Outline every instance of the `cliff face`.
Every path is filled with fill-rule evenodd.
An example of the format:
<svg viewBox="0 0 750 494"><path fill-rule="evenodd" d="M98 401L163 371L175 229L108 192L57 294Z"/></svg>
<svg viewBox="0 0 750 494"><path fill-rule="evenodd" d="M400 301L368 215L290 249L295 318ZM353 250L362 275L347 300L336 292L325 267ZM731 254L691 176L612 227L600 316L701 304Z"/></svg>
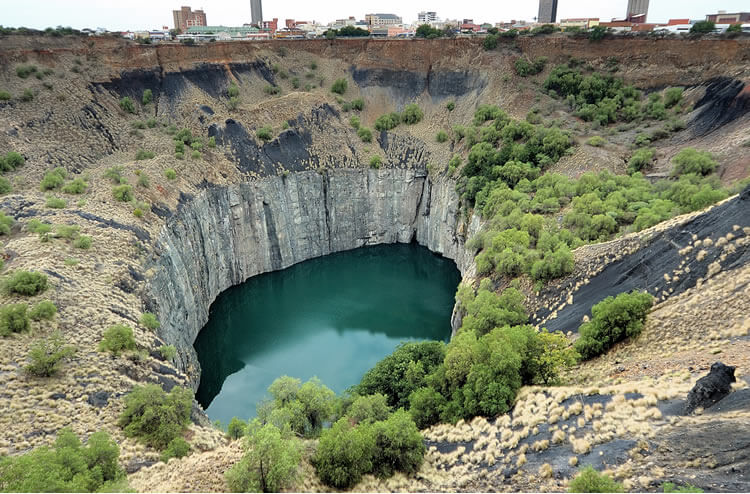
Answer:
<svg viewBox="0 0 750 494"><path fill-rule="evenodd" d="M368 245L415 241L435 252L454 260L463 275L473 271L473 255L464 249L464 225L457 212L458 200L452 181L432 182L425 173L411 169L389 169L385 170L336 170L321 174L310 171L290 174L286 177L268 177L255 182L206 189L167 222L156 243L157 259L152 267L154 271L150 284L151 309L159 315L161 322L160 337L179 348L179 362L196 388L199 381L200 368L192 345L197 335L208 319L210 305L222 291L257 274L281 269L311 258ZM471 230L477 230L478 221L473 220Z"/></svg>

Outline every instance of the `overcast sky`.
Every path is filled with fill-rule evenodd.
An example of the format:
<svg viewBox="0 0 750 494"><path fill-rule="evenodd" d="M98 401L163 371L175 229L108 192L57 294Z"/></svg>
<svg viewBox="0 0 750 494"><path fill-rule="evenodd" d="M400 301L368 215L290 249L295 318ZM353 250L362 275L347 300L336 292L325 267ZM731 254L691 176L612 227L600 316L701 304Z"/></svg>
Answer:
<svg viewBox="0 0 750 494"><path fill-rule="evenodd" d="M173 27L172 10L188 4L194 9L204 8L209 25L240 25L250 20L250 0L15 0L0 0L0 24L6 26L40 28L61 25L77 28L100 27L116 30L159 28L163 26ZM352 16L362 20L367 13L394 13L402 17L406 23L415 21L419 11L425 10L436 11L439 17L453 19L473 18L475 22L495 22L521 19L532 20L538 13L538 2L534 0L265 0L263 7L264 18L312 20L325 24L336 19ZM671 18L703 19L706 14L724 10L730 12L747 11L750 6L748 0L651 0L648 20L652 22L666 21ZM625 15L627 0L559 0L558 18L581 17L598 17L607 20Z"/></svg>

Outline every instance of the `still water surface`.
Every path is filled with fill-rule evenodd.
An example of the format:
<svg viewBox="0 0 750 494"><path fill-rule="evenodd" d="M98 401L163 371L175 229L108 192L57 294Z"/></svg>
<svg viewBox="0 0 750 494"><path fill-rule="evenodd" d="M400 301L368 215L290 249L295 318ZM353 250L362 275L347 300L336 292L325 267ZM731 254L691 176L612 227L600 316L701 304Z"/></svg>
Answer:
<svg viewBox="0 0 750 494"><path fill-rule="evenodd" d="M315 375L338 394L359 381L363 374L383 357L391 353L400 342L430 339L447 341L450 336L450 317L460 276L454 262L438 256L417 245L394 244L362 248L305 261L284 270L259 275L222 293L211 307L209 321L198 336L195 345L202 368L201 382L197 397L212 420L219 420L225 424L234 416L247 418L255 416L256 404L266 396L266 390L276 377L287 375L306 380Z"/></svg>

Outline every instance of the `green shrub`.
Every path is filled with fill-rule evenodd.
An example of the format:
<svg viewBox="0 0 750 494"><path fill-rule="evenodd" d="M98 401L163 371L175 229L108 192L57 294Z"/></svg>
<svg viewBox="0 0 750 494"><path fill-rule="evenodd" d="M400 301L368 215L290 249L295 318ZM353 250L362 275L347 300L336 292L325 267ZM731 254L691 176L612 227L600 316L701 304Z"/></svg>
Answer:
<svg viewBox="0 0 750 494"><path fill-rule="evenodd" d="M170 361L174 359L177 353L175 345L163 345L159 347L160 355L165 359Z"/></svg>
<svg viewBox="0 0 750 494"><path fill-rule="evenodd" d="M671 108L677 105L682 99L683 93L683 89L678 87L670 87L665 90L664 95L664 104L666 108Z"/></svg>
<svg viewBox="0 0 750 494"><path fill-rule="evenodd" d="M135 114L136 112L135 106L131 98L126 96L121 99L119 103L121 109L126 112L128 113Z"/></svg>
<svg viewBox="0 0 750 494"><path fill-rule="evenodd" d="M369 165L370 168L376 169L380 168L380 167L382 163L382 159L379 155L375 155L370 158Z"/></svg>
<svg viewBox="0 0 750 494"><path fill-rule="evenodd" d="M489 34L483 38L483 48L488 51L493 50L497 48L497 42L498 38L497 35Z"/></svg>
<svg viewBox="0 0 750 494"><path fill-rule="evenodd" d="M45 205L47 208L58 209L64 209L67 205L67 201L61 198L57 198L53 196L49 196L46 201Z"/></svg>
<svg viewBox="0 0 750 494"><path fill-rule="evenodd" d="M12 192L13 188L9 181L3 177L0 177L0 196L2 196Z"/></svg>
<svg viewBox="0 0 750 494"><path fill-rule="evenodd" d="M99 344L98 348L100 352L108 351L117 357L122 351L132 351L136 349L136 343L133 334L132 328L121 324L117 324L109 327L103 334L102 340Z"/></svg>
<svg viewBox="0 0 750 494"><path fill-rule="evenodd" d="M24 102L28 102L33 101L34 97L34 93L31 89L25 88L27 89L24 89L20 97L20 100Z"/></svg>
<svg viewBox="0 0 750 494"><path fill-rule="evenodd" d="M93 241L92 237L86 235L82 235L75 239L73 243L74 247L85 250L89 249L92 245Z"/></svg>
<svg viewBox="0 0 750 494"><path fill-rule="evenodd" d="M384 131L391 130L399 125L401 117L398 113L392 112L393 113L384 114L377 118L374 126L376 130L380 131Z"/></svg>
<svg viewBox="0 0 750 494"><path fill-rule="evenodd" d="M62 192L69 194L79 195L85 193L88 187L88 183L84 179L79 177L69 182L62 187Z"/></svg>
<svg viewBox="0 0 750 494"><path fill-rule="evenodd" d="M432 387L422 387L412 392L409 397L409 412L416 425L420 429L424 429L440 422L440 414L447 404L446 399Z"/></svg>
<svg viewBox="0 0 750 494"><path fill-rule="evenodd" d="M299 464L302 457L300 444L296 439L292 438L286 430L282 431L272 424L261 425L259 421L255 420L250 424L245 446L246 452L242 459L228 470L225 475L230 490L234 492L279 492L283 490L293 490L297 479Z"/></svg>
<svg viewBox="0 0 750 494"><path fill-rule="evenodd" d="M574 346L575 350L585 359L589 359L604 353L617 343L627 338L632 338L639 335L643 327L647 313L653 303L653 297L647 293L634 292L628 293L622 293L615 297L608 297L592 307L592 320L579 326L579 337Z"/></svg>
<svg viewBox="0 0 750 494"><path fill-rule="evenodd" d="M228 97L232 98L235 97L239 97L239 90L238 86L234 83L231 83L228 89L227 93Z"/></svg>
<svg viewBox="0 0 750 494"><path fill-rule="evenodd" d="M387 420L374 423L372 427L372 434L374 438L374 448L372 458L372 473L379 477L388 477L399 471L409 475L416 473L422 465L425 451L424 440L411 417L405 410L401 409L390 415Z"/></svg>
<svg viewBox="0 0 750 494"><path fill-rule="evenodd" d="M26 225L26 229L30 232L39 234L41 242L45 242L48 241L48 235L52 229L52 225L45 223L40 222L39 220L34 218L30 220Z"/></svg>
<svg viewBox="0 0 750 494"><path fill-rule="evenodd" d="M715 171L718 165L711 153L704 151L699 151L693 148L685 148L672 158L674 165L672 173L676 175L690 174L707 175Z"/></svg>
<svg viewBox="0 0 750 494"><path fill-rule="evenodd" d="M151 330L155 330L160 327L160 323L156 316L151 313L147 312L143 313L140 319L140 324L145 327Z"/></svg>
<svg viewBox="0 0 750 494"><path fill-rule="evenodd" d="M152 102L153 100L153 94L151 89L145 89L142 95L142 105L146 105Z"/></svg>
<svg viewBox="0 0 750 494"><path fill-rule="evenodd" d="M9 101L11 98L12 97L10 93L6 91L2 90L1 92L0 90L0 101Z"/></svg>
<svg viewBox="0 0 750 494"><path fill-rule="evenodd" d="M20 333L30 330L30 322L27 314L28 306L25 304L9 304L4 306L0 307L0 336L8 336L12 333Z"/></svg>
<svg viewBox="0 0 750 494"><path fill-rule="evenodd" d="M401 115L401 122L408 124L415 124L421 121L424 117L424 113L418 105L411 103L413 104L406 105Z"/></svg>
<svg viewBox="0 0 750 494"><path fill-rule="evenodd" d="M24 367L25 371L33 375L40 377L47 377L55 375L60 369L62 359L72 356L76 351L74 347L66 345L60 332L56 331L47 339L37 341L31 348L29 354L30 363Z"/></svg>
<svg viewBox="0 0 750 494"><path fill-rule="evenodd" d="M33 320L38 321L43 319L45 320L49 320L53 319L57 311L56 305L52 302L48 300L45 300L40 302L31 309L29 313L29 317Z"/></svg>
<svg viewBox="0 0 750 494"><path fill-rule="evenodd" d="M358 98L351 101L351 106L353 110L361 111L365 108L365 103L363 99L362 98Z"/></svg>
<svg viewBox="0 0 750 494"><path fill-rule="evenodd" d="M16 271L4 280L4 287L5 291L11 294L16 294L28 296L36 295L45 291L48 287L47 276L38 272L24 271Z"/></svg>
<svg viewBox="0 0 750 494"><path fill-rule="evenodd" d="M337 79L333 84L331 88L331 92L342 95L346 92L348 85L348 83L346 79Z"/></svg>
<svg viewBox="0 0 750 494"><path fill-rule="evenodd" d="M25 164L25 159L20 153L13 151L9 151L4 157L0 157L0 171L4 172L7 171L13 171L18 168Z"/></svg>
<svg viewBox="0 0 750 494"><path fill-rule="evenodd" d="M172 180L176 179L177 175L176 171L171 168L169 168L164 171L164 175L168 180Z"/></svg>
<svg viewBox="0 0 750 494"><path fill-rule="evenodd" d="M124 167L120 165L117 165L112 167L105 170L103 177L110 180L115 184L121 184L124 180L123 174L124 172Z"/></svg>
<svg viewBox="0 0 750 494"><path fill-rule="evenodd" d="M274 381L268 390L274 401L267 404L266 408L258 408L258 414L262 421L274 423L280 427L287 423L295 434L305 437L317 437L320 433L324 423L330 421L334 413L335 393L321 383L319 379L313 378L303 384L297 379L286 376L282 376ZM284 420L278 424L276 418L283 416Z"/></svg>
<svg viewBox="0 0 750 494"><path fill-rule="evenodd" d="M444 130L440 130L436 135L436 141L439 143L443 143L447 141L448 139L448 135Z"/></svg>
<svg viewBox="0 0 750 494"><path fill-rule="evenodd" d="M547 57L537 57L533 62L523 57L516 60L514 66L516 74L522 77L525 77L538 74L543 71L547 62Z"/></svg>
<svg viewBox="0 0 750 494"><path fill-rule="evenodd" d="M134 196L132 190L132 186L126 184L115 186L112 190L113 196L117 201L124 202L129 202L134 200Z"/></svg>
<svg viewBox="0 0 750 494"><path fill-rule="evenodd" d="M277 95L281 93L281 89L279 86L271 85L266 85L264 88L264 92L269 95Z"/></svg>
<svg viewBox="0 0 750 494"><path fill-rule="evenodd" d="M14 222L13 218L0 211L0 235L9 235Z"/></svg>
<svg viewBox="0 0 750 494"><path fill-rule="evenodd" d="M62 167L58 167L53 170L46 172L41 182L40 187L42 191L50 190L55 189L59 187L63 184L67 174L66 170Z"/></svg>
<svg viewBox="0 0 750 494"><path fill-rule="evenodd" d="M245 435L247 431L248 425L245 421L236 417L232 417L228 425L227 430L227 436L231 439L235 440L240 438Z"/></svg>
<svg viewBox="0 0 750 494"><path fill-rule="evenodd" d="M699 21L691 26L690 33L704 34L713 32L715 29L715 23L710 21Z"/></svg>
<svg viewBox="0 0 750 494"><path fill-rule="evenodd" d="M142 218L144 214L142 209L137 207L136 207L133 211L134 216L138 218Z"/></svg>
<svg viewBox="0 0 750 494"><path fill-rule="evenodd" d="M624 488L622 484L615 481L607 475L598 473L593 467L589 465L580 470L574 479L569 484L568 492L575 493L614 493L623 492Z"/></svg>
<svg viewBox="0 0 750 494"><path fill-rule="evenodd" d="M353 128L358 130L360 128L361 122L360 118L355 115L350 118L349 122L350 124Z"/></svg>
<svg viewBox="0 0 750 494"><path fill-rule="evenodd" d="M357 131L358 138L359 137L362 141L363 142L371 142L372 140L372 132L369 128L363 127L359 127Z"/></svg>
<svg viewBox="0 0 750 494"><path fill-rule="evenodd" d="M589 30L589 40L594 41L599 41L603 39L606 35L608 31L608 27L596 25Z"/></svg>
<svg viewBox="0 0 750 494"><path fill-rule="evenodd" d="M456 106L454 101L450 101L446 104L446 108L447 110L452 112L455 108L455 106Z"/></svg>
<svg viewBox="0 0 750 494"><path fill-rule="evenodd" d="M674 483L670 482L664 482L662 485L662 489L664 493L702 493L705 491L691 484L687 484L684 486L677 487Z"/></svg>
<svg viewBox="0 0 750 494"><path fill-rule="evenodd" d="M197 150L193 150L191 154L191 158L194 159L199 159L202 157L201 152Z"/></svg>
<svg viewBox="0 0 750 494"><path fill-rule="evenodd" d="M56 231L56 237L65 239L66 240L71 240L79 234L80 227L77 225L56 225L55 229Z"/></svg>
<svg viewBox="0 0 750 494"><path fill-rule="evenodd" d="M628 162L628 173L632 174L633 173L638 172L649 166L652 162L654 157L654 151L649 148L642 148L635 151L631 157Z"/></svg>
<svg viewBox="0 0 750 494"><path fill-rule="evenodd" d="M90 436L85 447L81 443L78 437L68 427L59 431L56 440L51 447L43 446L22 455L0 458L0 488L8 492L128 492L126 473L119 464L119 448L106 431L97 431Z"/></svg>
<svg viewBox="0 0 750 494"><path fill-rule="evenodd" d="M600 147L606 144L607 141L603 138L599 136L593 136L587 140L587 144L590 146L595 147Z"/></svg>
<svg viewBox="0 0 750 494"><path fill-rule="evenodd" d="M375 446L375 440L370 427L366 426L353 427L346 418L342 418L333 424L331 428L324 431L321 435L316 453L312 460L319 478L326 485L339 489L348 489L360 481L363 475L372 471L372 459Z"/></svg>
<svg viewBox="0 0 750 494"><path fill-rule="evenodd" d="M157 120L154 118L149 118L146 123L147 127L150 129L156 128L158 124Z"/></svg>
<svg viewBox="0 0 750 494"><path fill-rule="evenodd" d="M299 89L301 85L298 77L294 77L291 79L291 83L294 89Z"/></svg>
<svg viewBox="0 0 750 494"><path fill-rule="evenodd" d="M184 153L182 152L176 152L175 154L175 158L178 160L183 160L184 158Z"/></svg>
<svg viewBox="0 0 750 494"><path fill-rule="evenodd" d="M150 181L149 177L145 172L141 172L138 176L137 185L144 188L149 188L150 186Z"/></svg>
<svg viewBox="0 0 750 494"><path fill-rule="evenodd" d="M181 458L188 455L190 449L190 445L182 436L177 436L169 442L166 448L162 453L160 457L161 461L166 463L172 458Z"/></svg>
<svg viewBox="0 0 750 494"><path fill-rule="evenodd" d="M386 420L390 414L391 410L387 403L387 397L380 393L363 396L357 396L349 407L347 411L346 415L357 424L362 423L371 423Z"/></svg>
<svg viewBox="0 0 750 494"><path fill-rule="evenodd" d="M16 67L16 73L19 78L26 79L31 75L37 72L37 67L33 65L20 65Z"/></svg>
<svg viewBox="0 0 750 494"><path fill-rule="evenodd" d="M138 160L144 160L151 159L155 157L155 153L151 151L148 151L141 149L136 152L135 159Z"/></svg>
<svg viewBox="0 0 750 494"><path fill-rule="evenodd" d="M269 126L263 126L256 131L256 136L263 141L269 141L273 138L272 135L273 129Z"/></svg>
<svg viewBox="0 0 750 494"><path fill-rule="evenodd" d="M158 384L147 384L141 386L137 386L124 398L125 408L118 420L118 424L123 430L126 436L138 438L148 445L157 449L163 450L177 437L183 433L189 424L193 398L193 393L185 388L175 387L167 394Z"/></svg>

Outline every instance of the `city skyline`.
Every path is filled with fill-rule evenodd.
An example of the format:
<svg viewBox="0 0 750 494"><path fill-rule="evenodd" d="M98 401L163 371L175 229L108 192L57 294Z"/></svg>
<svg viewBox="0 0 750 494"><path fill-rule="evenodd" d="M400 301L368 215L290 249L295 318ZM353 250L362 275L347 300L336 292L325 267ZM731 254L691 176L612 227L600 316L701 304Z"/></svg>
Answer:
<svg viewBox="0 0 750 494"><path fill-rule="evenodd" d="M124 6L122 2L95 0L70 0L63 2L48 0L27 0L3 11L2 25L41 29L51 26L71 26L78 29L103 27L112 30L146 29L172 25L172 11L187 6L205 11L209 25L240 25L251 22L250 2L246 0L226 0L207 3L200 0L131 0ZM355 7L342 0L330 0L323 3L304 2L300 0L290 0L282 4L266 2L263 20L293 18L297 20L316 21L323 24L351 16L362 19L369 13L393 13L402 17L405 23L416 22L419 11L435 11L440 18L460 19L469 18L477 22L497 22L515 20L533 21L538 12L538 2L514 2L503 0L491 3L477 0L457 4L446 0L407 2L396 0L381 0L370 4L360 3ZM723 9L729 12L747 10L747 0L651 0L649 10L649 22L665 22L671 18L703 19L706 15ZM628 0L605 2L598 0L560 0L558 4L557 20L578 17L598 17L604 20L625 17Z"/></svg>

